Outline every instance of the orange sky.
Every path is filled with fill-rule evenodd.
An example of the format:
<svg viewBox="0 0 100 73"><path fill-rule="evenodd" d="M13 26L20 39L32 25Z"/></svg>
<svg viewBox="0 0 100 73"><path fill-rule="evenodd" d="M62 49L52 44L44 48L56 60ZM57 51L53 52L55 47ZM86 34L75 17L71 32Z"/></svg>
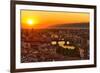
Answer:
<svg viewBox="0 0 100 73"><path fill-rule="evenodd" d="M25 10L21 10L21 27L24 28L46 28L52 26L64 24L67 24L65 25L72 23L88 23L90 19L89 18L89 13L82 13L68 12L59 12L45 11L35 11Z"/></svg>

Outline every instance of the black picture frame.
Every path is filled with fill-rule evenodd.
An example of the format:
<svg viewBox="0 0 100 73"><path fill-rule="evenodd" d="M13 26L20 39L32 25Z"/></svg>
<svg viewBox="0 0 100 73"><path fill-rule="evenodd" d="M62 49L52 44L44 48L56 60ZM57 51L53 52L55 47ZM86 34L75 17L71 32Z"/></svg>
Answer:
<svg viewBox="0 0 100 73"><path fill-rule="evenodd" d="M16 1L12 0L11 1L11 15L10 13L11 17L11 31L10 29L11 33L11 39L10 37L11 41L11 46L10 44L11 48L11 63L10 61L11 67L10 65L11 71L10 69L11 73L17 72L21 72L34 71L38 71L49 70L53 70L66 69L70 69L81 68L85 68L96 67L96 6L92 5L83 5L79 4L81 5L77 4L68 4L58 3L54 3L40 2L26 1L20 1L14 0ZM94 13L94 25L95 23L94 28L94 49L93 47L94 51L94 54L93 52L94 56L94 63L93 64L85 65L80 65L70 66L66 66L52 67L45 67L41 68L43 67L39 68L32 68L18 69L16 67L16 57L15 59L16 55L16 52L15 47L16 49L15 45L16 47L16 42L15 38L17 33L16 32L16 25L15 27L16 23L15 24L16 20L16 7L17 3L19 5L31 5L44 6L59 7L66 7L77 8L92 9L93 9Z"/></svg>

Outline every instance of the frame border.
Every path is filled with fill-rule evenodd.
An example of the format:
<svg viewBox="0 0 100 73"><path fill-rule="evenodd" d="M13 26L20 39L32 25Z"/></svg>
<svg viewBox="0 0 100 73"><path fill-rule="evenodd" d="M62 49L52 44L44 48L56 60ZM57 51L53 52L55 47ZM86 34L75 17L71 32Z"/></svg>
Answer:
<svg viewBox="0 0 100 73"><path fill-rule="evenodd" d="M96 16L97 8L95 5L86 5L74 4L70 4L56 3L41 2L27 1L18 1L14 0L16 1L11 0L10 11L11 11L10 14L11 18L10 16L10 24L11 22L10 29L10 33L11 31L10 38L10 45L11 49L10 53L11 51L10 56L11 56L10 61L10 71L11 73L18 72L23 72L36 71L51 70L67 69L72 69L81 68L85 68L96 67L97 63L96 56L96 33L97 35L96 31L97 27L96 29L96 22L97 24L96 20ZM21 69L16 69L16 57L15 59L16 53L15 48L16 42L15 38L16 32L15 22L16 18L15 14L16 10L16 4L29 5L35 5L46 6L61 7L68 7L77 8L81 8L94 9L94 25L95 23L94 30L94 64L88 65L82 65L70 66L66 66L52 67L37 68L33 68Z"/></svg>

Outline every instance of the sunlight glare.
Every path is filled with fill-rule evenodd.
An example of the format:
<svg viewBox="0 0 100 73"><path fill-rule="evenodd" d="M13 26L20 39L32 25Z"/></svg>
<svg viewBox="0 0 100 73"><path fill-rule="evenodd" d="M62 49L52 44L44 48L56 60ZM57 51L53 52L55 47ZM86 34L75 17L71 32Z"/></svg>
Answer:
<svg viewBox="0 0 100 73"><path fill-rule="evenodd" d="M32 19L28 19L27 21L28 25L34 25L34 21Z"/></svg>

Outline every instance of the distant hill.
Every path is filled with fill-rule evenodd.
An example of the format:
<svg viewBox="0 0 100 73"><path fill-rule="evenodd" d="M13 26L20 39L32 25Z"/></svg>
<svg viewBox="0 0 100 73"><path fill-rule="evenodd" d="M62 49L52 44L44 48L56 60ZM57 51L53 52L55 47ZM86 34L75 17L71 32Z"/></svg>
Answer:
<svg viewBox="0 0 100 73"><path fill-rule="evenodd" d="M89 23L75 23L73 24L62 24L50 27L51 28L59 28L57 29L62 28L89 28Z"/></svg>

